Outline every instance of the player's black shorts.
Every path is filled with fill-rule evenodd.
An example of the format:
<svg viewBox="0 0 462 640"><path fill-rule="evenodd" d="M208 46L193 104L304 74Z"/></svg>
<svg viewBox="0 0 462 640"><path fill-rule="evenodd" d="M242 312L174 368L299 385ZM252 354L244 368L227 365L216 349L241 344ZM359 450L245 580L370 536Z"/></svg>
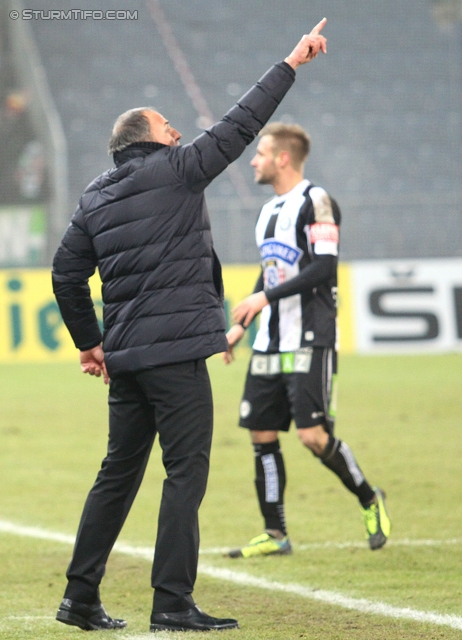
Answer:
<svg viewBox="0 0 462 640"><path fill-rule="evenodd" d="M240 409L240 426L253 430L269 430L288 431L292 418L297 428L307 428L323 424L328 432L333 433L336 407L336 387L337 353L331 348L315 347L287 353L269 354L254 352L250 362Z"/></svg>

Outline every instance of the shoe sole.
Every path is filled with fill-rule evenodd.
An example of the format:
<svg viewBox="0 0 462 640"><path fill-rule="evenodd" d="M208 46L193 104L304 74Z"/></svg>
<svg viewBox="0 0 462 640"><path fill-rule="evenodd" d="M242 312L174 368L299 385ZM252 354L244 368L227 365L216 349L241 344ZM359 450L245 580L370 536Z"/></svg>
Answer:
<svg viewBox="0 0 462 640"><path fill-rule="evenodd" d="M184 632L193 631L197 632L212 631L222 631L226 630L239 628L239 624L234 624L224 625L219 627L215 627L205 626L201 628L194 628L182 626L172 626L161 624L150 624L150 632L162 631L179 632Z"/></svg>
<svg viewBox="0 0 462 640"><path fill-rule="evenodd" d="M388 539L389 535L388 536L381 530L372 538L374 539L369 538L369 545L371 550L377 550L382 548L386 543ZM384 490L374 486L374 493L379 494L382 501L386 516L389 518L386 508L385 499L386 501L386 493ZM379 511L380 514L380 508Z"/></svg>
<svg viewBox="0 0 462 640"><path fill-rule="evenodd" d="M68 611L62 610L58 610L56 617L56 620L65 624L78 627L83 630L87 631L100 630L116 630L126 628L126 623L122 626L113 627L111 628L103 627L93 624L83 617L77 614Z"/></svg>
<svg viewBox="0 0 462 640"><path fill-rule="evenodd" d="M260 553L248 556L247 557L243 556L241 549L237 549L229 551L228 553L224 554L224 557L227 557L235 559L238 558L244 558L246 559L258 557L264 557L272 555L290 555L294 552L291 546L284 549L280 549L266 553Z"/></svg>
<svg viewBox="0 0 462 640"><path fill-rule="evenodd" d="M281 550L277 551L276 554L279 555L291 555L293 552L293 550L291 546L288 547L288 548Z"/></svg>
<svg viewBox="0 0 462 640"><path fill-rule="evenodd" d="M78 627L83 630L98 630L100 627L93 625L86 620L82 616L66 611L59 610L56 616L56 620L65 624Z"/></svg>
<svg viewBox="0 0 462 640"><path fill-rule="evenodd" d="M369 538L369 545L371 550L377 550L383 547L387 541L388 538L382 533L381 534L381 535L376 534L377 538L378 539L371 540L371 538Z"/></svg>

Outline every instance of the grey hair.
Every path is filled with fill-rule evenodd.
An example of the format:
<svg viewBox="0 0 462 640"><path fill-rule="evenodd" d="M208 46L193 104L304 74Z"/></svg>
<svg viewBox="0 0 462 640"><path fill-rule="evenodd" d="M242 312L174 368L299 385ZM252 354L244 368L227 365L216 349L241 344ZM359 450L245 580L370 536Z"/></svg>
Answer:
<svg viewBox="0 0 462 640"><path fill-rule="evenodd" d="M113 128L111 136L109 140L108 149L108 154L112 154L118 151L121 151L131 144L139 142L152 141L151 134L150 124L143 112L148 111L157 111L151 107L143 107L129 110L120 115L115 122Z"/></svg>

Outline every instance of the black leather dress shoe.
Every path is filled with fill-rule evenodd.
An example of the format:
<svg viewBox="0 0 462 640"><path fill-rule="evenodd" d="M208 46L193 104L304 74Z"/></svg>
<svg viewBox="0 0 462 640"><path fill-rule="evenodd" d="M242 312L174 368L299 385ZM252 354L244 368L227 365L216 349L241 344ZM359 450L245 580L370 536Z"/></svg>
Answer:
<svg viewBox="0 0 462 640"><path fill-rule="evenodd" d="M230 629L239 627L237 620L224 618L215 618L206 614L196 606L187 610L178 612L164 613L152 612L150 630L151 632L167 630L174 631L189 631L193 630L197 631L220 630Z"/></svg>
<svg viewBox="0 0 462 640"><path fill-rule="evenodd" d="M66 624L76 626L84 630L95 630L118 629L124 628L127 624L125 620L117 619L112 619L106 612L102 604L98 604L90 605L78 602L65 598L61 603L56 616L57 620Z"/></svg>

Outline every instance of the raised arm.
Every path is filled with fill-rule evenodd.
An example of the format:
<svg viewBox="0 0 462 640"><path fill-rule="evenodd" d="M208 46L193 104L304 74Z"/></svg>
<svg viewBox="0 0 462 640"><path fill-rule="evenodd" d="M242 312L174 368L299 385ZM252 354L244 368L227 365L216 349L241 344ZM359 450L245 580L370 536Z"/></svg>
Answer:
<svg viewBox="0 0 462 640"><path fill-rule="evenodd" d="M177 169L188 183L199 191L203 189L231 163L239 157L271 117L276 109L295 80L295 68L311 61L321 52L326 52L326 38L319 34L326 22L324 18L309 34L304 36L285 60L273 66L238 102L219 122L205 131L190 144L175 149L172 153L178 156Z"/></svg>
<svg viewBox="0 0 462 640"><path fill-rule="evenodd" d="M285 58L285 62L291 66L295 70L299 66L307 63L314 59L320 52L327 53L327 41L325 37L320 34L328 19L324 18L313 28L310 34L304 35L300 41L289 56Z"/></svg>

